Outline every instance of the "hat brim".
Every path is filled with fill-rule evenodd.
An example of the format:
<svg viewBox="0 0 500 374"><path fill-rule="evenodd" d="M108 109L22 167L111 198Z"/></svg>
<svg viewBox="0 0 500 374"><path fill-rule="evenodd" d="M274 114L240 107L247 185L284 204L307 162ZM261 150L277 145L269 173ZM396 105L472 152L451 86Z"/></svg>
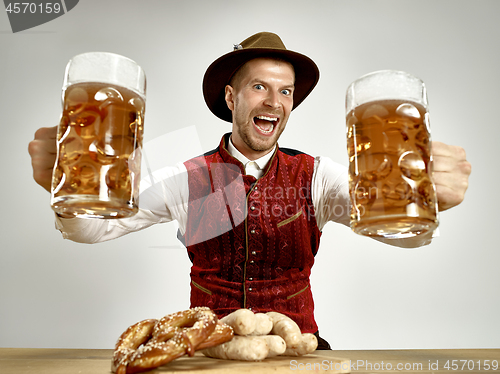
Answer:
<svg viewBox="0 0 500 374"><path fill-rule="evenodd" d="M310 93L316 85L319 79L319 70L317 66L309 57L293 51L267 48L248 48L233 51L222 56L213 62L206 71L203 81L203 92L206 104L212 112L219 118L225 121L232 122L232 112L227 106L225 99L225 88L236 71L247 62L255 58L264 57L279 58L288 61L293 65L295 72L294 104L292 110L296 108Z"/></svg>

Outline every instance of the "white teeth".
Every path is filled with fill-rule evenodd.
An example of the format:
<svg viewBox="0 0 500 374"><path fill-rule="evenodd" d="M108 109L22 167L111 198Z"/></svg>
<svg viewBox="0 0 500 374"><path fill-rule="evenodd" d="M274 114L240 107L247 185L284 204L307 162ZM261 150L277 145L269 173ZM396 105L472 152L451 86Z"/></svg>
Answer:
<svg viewBox="0 0 500 374"><path fill-rule="evenodd" d="M257 116L256 118L263 120L269 121L273 122L278 120L278 118L269 117L263 116Z"/></svg>
<svg viewBox="0 0 500 374"><path fill-rule="evenodd" d="M264 120L270 122L277 122L278 120L278 118L274 117L270 117L259 115L261 116L256 116L255 118L262 120ZM272 133L274 129L274 124L271 124L271 127L267 130L261 127L256 124L257 127L264 133Z"/></svg>

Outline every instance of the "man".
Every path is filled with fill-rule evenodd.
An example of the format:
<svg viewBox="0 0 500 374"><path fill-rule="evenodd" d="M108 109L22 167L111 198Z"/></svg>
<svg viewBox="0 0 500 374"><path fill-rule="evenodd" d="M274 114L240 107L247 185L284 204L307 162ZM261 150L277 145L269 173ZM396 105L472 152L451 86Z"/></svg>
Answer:
<svg viewBox="0 0 500 374"><path fill-rule="evenodd" d="M278 36L270 33L259 33L236 45L233 51L217 59L208 69L204 77L203 90L207 105L217 117L232 123L232 133L224 135L217 149L172 168L161 195L143 193L149 202L149 209L143 209L134 217L121 220L88 220L56 218L58 227L66 238L83 242L105 241L162 222L178 220L180 237L185 244L192 262L191 277L191 306L210 306L220 317L240 308L248 308L257 312L273 310L289 315L297 322L303 332L317 333L309 276L319 245L322 227L329 221L349 224L348 209L344 209L345 214L337 216L335 206L347 207L349 203L346 169L324 157L315 158L298 151L278 147L277 143L291 113L310 93L319 79L319 72L315 63L306 56L287 50ZM470 167L461 148L433 142L434 174L440 209L446 210L460 203L467 188ZM50 189L51 169L54 163L55 128L39 130L29 148L32 159L35 180L46 189ZM430 235L389 242L406 248L430 243ZM328 349L328 344L320 340L320 347Z"/></svg>

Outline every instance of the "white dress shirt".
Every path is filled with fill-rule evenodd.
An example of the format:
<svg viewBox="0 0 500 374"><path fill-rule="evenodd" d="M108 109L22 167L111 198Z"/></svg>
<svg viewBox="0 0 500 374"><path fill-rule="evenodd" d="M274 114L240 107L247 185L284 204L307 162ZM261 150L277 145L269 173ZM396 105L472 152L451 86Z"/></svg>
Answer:
<svg viewBox="0 0 500 374"><path fill-rule="evenodd" d="M233 144L230 136L229 140L228 149L229 154L235 158L242 163L245 169L245 173L248 175L251 175L258 179L263 175L266 166L270 159L271 159L276 147L276 146L268 153L260 158L253 161L250 160L240 152L236 148Z"/></svg>
<svg viewBox="0 0 500 374"><path fill-rule="evenodd" d="M141 230L155 224L176 220L181 234L185 233L188 212L189 194L187 169L182 162L175 166L162 169L152 175L142 176L139 212L133 217L121 219L88 219L74 218L68 219L56 217L56 228L61 231L64 238L77 242L88 243L95 243L113 239L129 233ZM320 231L329 220L349 226L350 214L350 205L347 168L333 161L329 157L315 157L311 190L316 220ZM266 166L273 154L275 149L259 159L251 161L238 151L230 140L227 151L244 165L246 173L259 179L262 175ZM376 239L392 245L403 247L416 247L430 243L432 235L421 235L416 237L404 239Z"/></svg>

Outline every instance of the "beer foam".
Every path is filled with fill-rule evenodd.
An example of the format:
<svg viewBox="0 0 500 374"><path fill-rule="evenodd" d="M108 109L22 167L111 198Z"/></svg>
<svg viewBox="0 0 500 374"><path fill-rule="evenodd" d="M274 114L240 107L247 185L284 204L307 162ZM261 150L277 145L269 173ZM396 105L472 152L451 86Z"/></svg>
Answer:
<svg viewBox="0 0 500 374"><path fill-rule="evenodd" d="M384 70L367 74L359 78L348 87L346 97L346 112L350 111L357 106L373 101L396 99L401 99L417 103L427 107L427 96L424 83L418 78L412 75L402 71L388 70Z"/></svg>

